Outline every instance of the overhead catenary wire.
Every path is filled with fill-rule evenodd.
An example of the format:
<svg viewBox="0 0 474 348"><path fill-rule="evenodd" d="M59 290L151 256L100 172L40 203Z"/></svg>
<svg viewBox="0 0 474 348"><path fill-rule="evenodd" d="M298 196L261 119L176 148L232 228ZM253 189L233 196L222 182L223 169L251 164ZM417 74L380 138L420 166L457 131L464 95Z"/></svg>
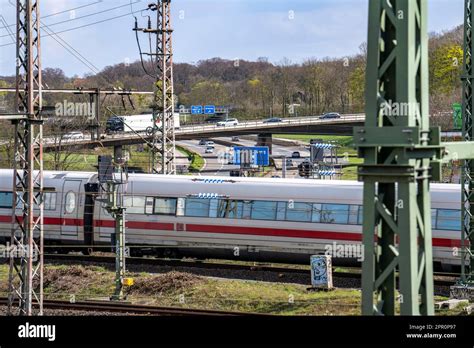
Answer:
<svg viewBox="0 0 474 348"><path fill-rule="evenodd" d="M5 29L7 30L8 34L3 36L10 36L10 37L15 45L16 42L15 35L12 31L7 25L7 23L3 15L0 15L0 20L4 26Z"/></svg>
<svg viewBox="0 0 474 348"><path fill-rule="evenodd" d="M81 16L72 18L65 20L53 23L48 24L50 27L70 22L97 15L116 10L117 9L125 7L125 6L129 6L127 3L126 5L122 5L110 8L96 12ZM0 29L8 29L9 27L13 27L17 25L15 24L11 24L5 23L4 27L1 27ZM79 8L73 8L75 9L66 10L61 12L61 13L70 12L75 10ZM134 4L142 1L144 0L135 0ZM8 36L6 35L0 35L0 39L2 37ZM42 20L43 19L49 16L42 16Z"/></svg>
<svg viewBox="0 0 474 348"><path fill-rule="evenodd" d="M50 37L52 38L61 46L88 68L91 70L96 74L100 72L98 68L91 62L86 58L79 52L70 45L63 39L49 28L49 26L44 24L45 23L41 23L42 26L45 31L50 33Z"/></svg>
<svg viewBox="0 0 474 348"><path fill-rule="evenodd" d="M75 27L74 27L56 32L56 34L59 34L72 31L99 24L109 21L117 19L122 18L129 15L129 13L125 14L124 14L109 18L94 22ZM14 45L13 43L7 43L9 44L4 44L0 45L0 47L2 47ZM147 9L144 9L140 10L134 11L134 13L138 13L143 11ZM51 35L44 35L42 37L48 37Z"/></svg>

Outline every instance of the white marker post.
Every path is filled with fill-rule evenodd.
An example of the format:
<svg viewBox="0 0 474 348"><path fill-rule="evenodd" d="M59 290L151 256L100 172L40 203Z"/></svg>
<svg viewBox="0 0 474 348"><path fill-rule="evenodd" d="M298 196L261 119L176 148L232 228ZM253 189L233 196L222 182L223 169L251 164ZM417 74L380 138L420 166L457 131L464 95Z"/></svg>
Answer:
<svg viewBox="0 0 474 348"><path fill-rule="evenodd" d="M329 290L333 288L332 271L332 260L330 255L313 255L310 260L311 266L311 284L313 288L320 289L325 289Z"/></svg>

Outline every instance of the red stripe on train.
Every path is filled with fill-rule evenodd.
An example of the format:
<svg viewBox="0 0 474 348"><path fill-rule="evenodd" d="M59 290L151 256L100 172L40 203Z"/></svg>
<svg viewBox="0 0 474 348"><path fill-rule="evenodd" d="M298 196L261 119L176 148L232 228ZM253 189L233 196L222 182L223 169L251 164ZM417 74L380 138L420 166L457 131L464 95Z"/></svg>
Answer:
<svg viewBox="0 0 474 348"><path fill-rule="evenodd" d="M191 232L199 232L218 233L233 234L256 235L266 236L283 237L308 238L345 240L356 241L361 241L361 235L358 233L334 232L324 231L300 230L286 229L260 228L249 227L227 226L205 225L187 224L186 227L186 231Z"/></svg>
<svg viewBox="0 0 474 348"><path fill-rule="evenodd" d="M234 234L297 238L319 239L349 241L361 241L362 237L360 233L352 233L332 231L322 231L302 230L249 227L227 226L209 225L191 224L187 224L184 232L199 233ZM131 229L160 230L175 231L174 223L141 222L143 221L127 221L126 226ZM83 219L78 219L52 218L44 218L44 225L83 226ZM432 245L439 247L461 247L460 240L445 238L433 238ZM115 224L114 220L94 220L94 227L114 228ZM0 216L0 222L7 223L11 223L11 216Z"/></svg>
<svg viewBox="0 0 474 348"><path fill-rule="evenodd" d="M83 226L83 219L65 218L48 217L44 217L43 220L43 224L46 225L52 225L73 226ZM11 223L12 221L12 217L10 216L0 216L0 223ZM23 219L23 216L18 216L20 223Z"/></svg>
<svg viewBox="0 0 474 348"><path fill-rule="evenodd" d="M347 241L361 241L363 236L359 233L353 233L330 231L291 230L287 229L275 229L263 228L245 227L223 226L186 224L186 232L217 233L234 234L257 235L264 236L285 237L302 238L323 239ZM433 238L432 241L433 246L444 247L460 247L460 240L456 240L445 238Z"/></svg>
<svg viewBox="0 0 474 348"><path fill-rule="evenodd" d="M160 230L164 230L173 231L174 229L174 223L162 223L150 222L130 221L126 221L126 227L134 229ZM116 223L112 220L94 220L94 227L99 227L114 228Z"/></svg>

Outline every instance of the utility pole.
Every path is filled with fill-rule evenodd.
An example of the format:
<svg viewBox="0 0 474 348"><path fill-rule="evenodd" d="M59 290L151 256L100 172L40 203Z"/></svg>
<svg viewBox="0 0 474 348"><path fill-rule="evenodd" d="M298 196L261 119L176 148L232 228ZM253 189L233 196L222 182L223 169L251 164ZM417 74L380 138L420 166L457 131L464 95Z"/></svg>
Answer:
<svg viewBox="0 0 474 348"><path fill-rule="evenodd" d="M461 275L460 284L468 286L474 286L474 276L473 272L474 268L474 160L466 159L462 168L461 186L462 196L462 203L461 210L462 214L461 247ZM474 139L473 128L474 124L473 120L474 106L473 91L474 85L473 64L474 44L473 29L474 17L473 0L465 0L464 19L464 70L462 79L463 85L463 103L462 107L463 123L462 129L464 141L471 141Z"/></svg>
<svg viewBox="0 0 474 348"><path fill-rule="evenodd" d="M147 28L138 28L136 23L134 30L137 32L140 31L147 34L152 34L156 35L156 48L155 52L145 53L140 52L141 55L148 55L154 59L156 84L155 82L155 99L153 109L153 116L155 125L153 135L153 148L149 155L153 173L170 174L176 174L175 151L174 103L173 66L172 35L173 30L171 27L171 0L157 0L156 4L150 4L148 9L157 13L156 29L151 28L151 21L149 20ZM157 156L159 151L161 159Z"/></svg>
<svg viewBox="0 0 474 348"><path fill-rule="evenodd" d="M11 248L9 276L8 314L31 315L36 314L43 315L43 147L42 131L43 123L41 114L42 96L39 0L17 0L17 33L16 102L15 109L18 114L2 118L11 119L15 129L15 136L13 172L13 186Z"/></svg>

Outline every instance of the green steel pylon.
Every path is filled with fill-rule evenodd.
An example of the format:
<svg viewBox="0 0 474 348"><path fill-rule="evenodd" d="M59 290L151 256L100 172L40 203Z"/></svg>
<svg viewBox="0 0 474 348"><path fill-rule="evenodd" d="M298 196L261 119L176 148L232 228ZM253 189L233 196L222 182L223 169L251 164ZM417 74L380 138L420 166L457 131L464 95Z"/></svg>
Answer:
<svg viewBox="0 0 474 348"><path fill-rule="evenodd" d="M474 267L474 183L474 161L471 159L466 159L462 169L462 204L461 208L462 216L461 245L461 284L466 285L474 285L474 277L473 273ZM462 111L463 119L463 139L469 141L473 141L473 121L474 101L472 92L474 87L473 64L472 59L474 51L474 41L472 29L472 24L474 23L473 2L470 0L465 0L464 21L464 70L462 79L463 83L463 107Z"/></svg>
<svg viewBox="0 0 474 348"><path fill-rule="evenodd" d="M366 92L366 127L357 127L354 132L354 141L365 161L359 168L359 177L364 183L364 206L363 241L365 248L362 283L362 314L367 315L379 314L394 315L397 301L402 315L434 315L433 290L431 212L429 186L431 161L440 157L440 144L439 129L429 129L428 76L427 0L369 0L369 23ZM397 269L399 273L399 296L397 299L395 276Z"/></svg>

